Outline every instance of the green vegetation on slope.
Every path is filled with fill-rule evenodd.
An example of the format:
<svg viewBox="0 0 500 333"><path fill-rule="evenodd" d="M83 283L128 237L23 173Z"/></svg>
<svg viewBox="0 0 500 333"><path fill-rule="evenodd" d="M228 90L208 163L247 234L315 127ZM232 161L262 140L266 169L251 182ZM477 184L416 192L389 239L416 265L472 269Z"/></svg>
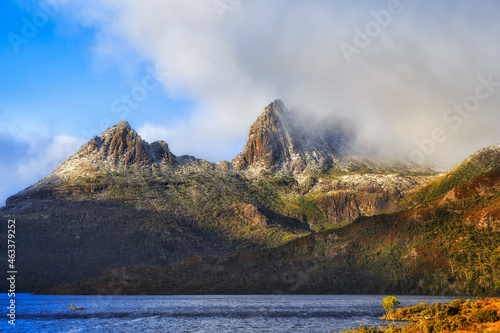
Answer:
<svg viewBox="0 0 500 333"><path fill-rule="evenodd" d="M292 217L281 214L274 209L284 205L274 189L267 185L253 182L235 173L224 172L217 170L202 172L195 170L181 173L173 171L152 172L147 169L139 169L97 175L76 179L73 186L83 187L79 184L91 184L94 190L76 193L76 196L82 199L93 199L117 201L127 203L170 216L185 216L202 229L240 242L258 244L264 246L277 246L295 237L304 235L310 232L308 225L300 222Z"/></svg>
<svg viewBox="0 0 500 333"><path fill-rule="evenodd" d="M297 239L275 248L219 257L201 257L181 261L168 267L143 269L141 275L134 275L135 268L126 268L127 275L134 277L124 282L111 273L84 283L50 291L52 292L98 293L102 290L108 290L114 285L120 285L124 293L181 294L241 294L284 293L313 294L317 293L384 294L466 294L485 295L500 294L500 232L496 231L496 224L482 224L482 218L475 220L477 211L487 211L494 221L500 221L500 215L495 215L500 203L500 172L494 171L475 179L454 190L468 194L463 199L443 203L437 201L427 207L397 213L358 218L354 223L343 227L319 232ZM150 280L156 281L152 286Z"/></svg>
<svg viewBox="0 0 500 333"><path fill-rule="evenodd" d="M486 148L473 155L469 158L441 177L436 180L431 182L418 191L411 199L409 202L410 207L417 205L425 201L434 199L447 193L455 187L462 185L474 178L493 170L500 168L500 149L494 146Z"/></svg>
<svg viewBox="0 0 500 333"><path fill-rule="evenodd" d="M134 165L120 166L113 170L103 167L74 171L63 179L57 174L26 192L12 198L0 212L6 216L17 216L18 226L26 240L18 250L24 254L24 267L31 272L20 284L27 291L34 291L61 283L87 279L110 269L134 265L167 265L192 255L221 255L259 249L274 248L315 231L342 226L363 214L373 214L383 209L397 210L402 195L398 189L393 191L394 183L385 191L374 180L383 175L367 175L373 182L358 193L354 183L341 177L332 179L331 175L296 177L291 175L275 174L254 178L231 170L224 163L216 165L201 161L195 161L174 167ZM61 253L61 272L66 267L67 273L62 274L50 269L52 253ZM421 180L402 178L410 183L403 191L414 188ZM94 263L80 258L99 257ZM364 212L360 206L371 209Z"/></svg>

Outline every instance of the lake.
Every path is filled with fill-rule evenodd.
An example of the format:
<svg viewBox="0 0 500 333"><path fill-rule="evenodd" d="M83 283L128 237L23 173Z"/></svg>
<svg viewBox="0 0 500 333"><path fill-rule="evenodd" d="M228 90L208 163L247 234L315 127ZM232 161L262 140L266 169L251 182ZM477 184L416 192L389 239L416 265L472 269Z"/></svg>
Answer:
<svg viewBox="0 0 500 333"><path fill-rule="evenodd" d="M21 294L16 295L16 323L15 328L7 323L6 308L8 301L6 293L1 295L3 318L0 325L1 331L46 332L216 332L300 332L307 333L339 331L357 327L361 324L367 326L378 326L385 325L385 321L377 320L384 313L382 302L383 296L335 295L285 295L231 296L44 296ZM411 306L421 302L431 303L440 302L448 302L458 297L410 296L396 296L400 301L402 306ZM83 306L83 311L69 311L72 302L78 307Z"/></svg>

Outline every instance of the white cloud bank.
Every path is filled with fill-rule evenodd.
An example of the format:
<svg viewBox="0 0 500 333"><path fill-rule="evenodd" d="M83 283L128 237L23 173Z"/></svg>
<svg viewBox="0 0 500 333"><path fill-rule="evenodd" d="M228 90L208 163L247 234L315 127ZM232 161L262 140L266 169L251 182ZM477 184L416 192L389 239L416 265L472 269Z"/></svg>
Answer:
<svg viewBox="0 0 500 333"><path fill-rule="evenodd" d="M388 0L384 1L184 0L74 0L66 5L66 16L75 22L96 28L97 49L113 55L132 48L144 59L167 71L168 75L163 81L165 91L173 98L187 98L196 102L193 116L183 122L158 124L145 124L140 131L145 138L165 139L177 155L187 153L213 160L230 159L248 132L249 125L268 103L280 97L289 107L346 118L356 124L359 141L381 152L451 166L477 149L500 142L499 119L500 86L493 86L494 90L469 111L448 113L448 109L472 99L482 78L500 82L499 46L498 41L500 2L492 0L478 2L437 0L433 1ZM462 121L458 127L458 116Z"/></svg>
<svg viewBox="0 0 500 333"><path fill-rule="evenodd" d="M0 139L3 146L0 152L0 157L2 161L0 165L0 183L3 185L0 188L0 206L4 205L7 198L20 190L33 184L50 174L57 166L63 162L77 151L81 145L85 143L83 139L65 135L58 135L54 136L31 132L25 132L15 131L14 134L8 132L3 129Z"/></svg>

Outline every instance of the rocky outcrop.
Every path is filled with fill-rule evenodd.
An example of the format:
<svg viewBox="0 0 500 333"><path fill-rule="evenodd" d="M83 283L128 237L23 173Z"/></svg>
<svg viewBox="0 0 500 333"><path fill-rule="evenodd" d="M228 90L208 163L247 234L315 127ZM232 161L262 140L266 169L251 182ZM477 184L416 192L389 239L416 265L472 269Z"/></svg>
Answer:
<svg viewBox="0 0 500 333"><path fill-rule="evenodd" d="M80 149L79 153L88 155L92 154L96 160L106 161L111 164L118 164L122 163L126 165L134 164L143 165L150 163L151 156L148 156L148 144L142 140L138 134L133 130L127 122L121 120L117 125L112 127L107 130L99 137L95 137L87 144ZM166 146L167 151L163 153L171 154Z"/></svg>
<svg viewBox="0 0 500 333"><path fill-rule="evenodd" d="M79 151L53 172L56 173L63 173L68 169L73 169L78 164L85 169L92 171L96 171L101 167L106 167L112 169L118 166L127 166L134 165L141 166L164 163L168 165L174 165L176 158L170 151L167 144L163 141L157 141L150 144L144 141L130 126L126 121L121 121L116 125L109 128L99 136L94 137L86 144L81 147ZM85 163L88 166L84 167Z"/></svg>
<svg viewBox="0 0 500 333"><path fill-rule="evenodd" d="M328 167L337 159L341 157L348 144L349 136L344 133L340 126L329 127L306 122L297 115L289 111L281 100L276 100L265 108L251 127L249 133L249 138L243 152L234 158L232 162L236 170L244 170L249 168L276 171L289 171L295 173L299 173L309 168Z"/></svg>
<svg viewBox="0 0 500 333"><path fill-rule="evenodd" d="M242 215L242 218L252 224L257 225L268 225L269 221L266 216L262 213L256 205L248 203L242 203L238 205L235 208L238 213Z"/></svg>
<svg viewBox="0 0 500 333"><path fill-rule="evenodd" d="M344 224L349 223L361 216L371 216L386 212L395 212L405 209L404 199L417 188L429 182L434 176L418 177L395 174L382 175L378 174L366 174L364 175L349 175L336 177L332 179L326 179L318 181L311 190L310 194L319 210L326 218L330 224Z"/></svg>

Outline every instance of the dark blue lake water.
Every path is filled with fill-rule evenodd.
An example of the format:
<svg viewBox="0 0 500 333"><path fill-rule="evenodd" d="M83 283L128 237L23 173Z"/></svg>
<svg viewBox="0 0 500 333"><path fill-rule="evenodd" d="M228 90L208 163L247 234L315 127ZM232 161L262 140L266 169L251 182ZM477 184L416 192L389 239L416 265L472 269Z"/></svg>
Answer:
<svg viewBox="0 0 500 333"><path fill-rule="evenodd" d="M383 314L382 302L383 296L307 295L231 296L38 296L23 294L16 294L16 326L8 325L7 309L8 299L6 294L1 294L1 300L3 317L0 326L0 331L25 332L204 332L283 332L324 333L350 329L360 325L371 326L385 326L385 322L377 319ZM397 296L403 306L411 306L421 302L431 303L451 301L457 297ZM70 303L84 307L83 311L69 311Z"/></svg>

